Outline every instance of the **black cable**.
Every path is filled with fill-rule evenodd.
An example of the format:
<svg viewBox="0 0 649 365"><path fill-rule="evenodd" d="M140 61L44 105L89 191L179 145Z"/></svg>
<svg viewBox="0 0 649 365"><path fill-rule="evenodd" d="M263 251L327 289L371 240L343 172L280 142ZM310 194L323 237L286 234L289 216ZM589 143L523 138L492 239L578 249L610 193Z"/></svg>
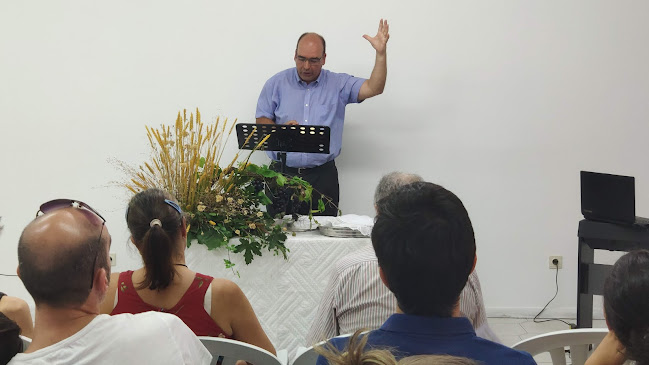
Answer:
<svg viewBox="0 0 649 365"><path fill-rule="evenodd" d="M550 303L555 299L558 294L559 287L558 286L558 274L559 268L558 264L555 264L556 271L555 280L556 289L555 294L552 298L534 318L533 321L535 323L542 323L552 321L560 321L568 325L572 329L577 327L574 323L570 323L558 318L552 318L540 320L537 320L539 316L543 313Z"/></svg>
<svg viewBox="0 0 649 365"><path fill-rule="evenodd" d="M15 277L19 276L14 274L13 275L11 274L0 274L0 276Z"/></svg>

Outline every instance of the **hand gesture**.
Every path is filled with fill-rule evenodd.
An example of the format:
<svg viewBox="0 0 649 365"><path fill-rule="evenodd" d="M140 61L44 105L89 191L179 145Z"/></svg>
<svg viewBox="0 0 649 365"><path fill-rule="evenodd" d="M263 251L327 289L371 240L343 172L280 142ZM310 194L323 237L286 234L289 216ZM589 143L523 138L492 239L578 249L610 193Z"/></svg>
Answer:
<svg viewBox="0 0 649 365"><path fill-rule="evenodd" d="M389 26L387 20L380 19L379 26L376 36L371 37L366 34L362 37L369 41L378 54L385 54L386 50L386 45L389 38Z"/></svg>
<svg viewBox="0 0 649 365"><path fill-rule="evenodd" d="M295 120L291 120L287 122L286 121L285 125L299 125L299 123Z"/></svg>

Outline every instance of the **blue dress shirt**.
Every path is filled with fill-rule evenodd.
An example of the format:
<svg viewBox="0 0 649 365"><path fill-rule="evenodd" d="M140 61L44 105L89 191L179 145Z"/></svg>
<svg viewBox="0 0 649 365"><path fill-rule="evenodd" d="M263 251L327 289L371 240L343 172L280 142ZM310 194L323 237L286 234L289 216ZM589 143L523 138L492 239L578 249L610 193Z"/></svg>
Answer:
<svg viewBox="0 0 649 365"><path fill-rule="evenodd" d="M536 364L531 355L525 352L515 350L505 346L476 336L470 321L464 317L441 318L437 317L425 317L402 314L392 314L380 328L370 332L367 346L381 348L392 347L394 355L398 358L416 355L437 354L444 354L464 357L480 361L483 365L522 364ZM339 349L344 349L349 339L350 338L334 338L329 341ZM317 361L317 365L324 365L328 363L321 355Z"/></svg>
<svg viewBox="0 0 649 365"><path fill-rule="evenodd" d="M269 79L264 86L259 97L256 112L256 118L264 117L272 120L277 124L283 124L294 119L301 125L322 125L331 127L330 148L330 154L300 153L287 153L287 166L309 168L321 165L332 160L340 154L342 143L343 126L345 113L345 106L350 103L358 103L358 94L365 79L342 73L336 73L323 69L316 80L308 84L299 78L296 68L291 68L280 72ZM267 152L270 158L278 161L277 152Z"/></svg>

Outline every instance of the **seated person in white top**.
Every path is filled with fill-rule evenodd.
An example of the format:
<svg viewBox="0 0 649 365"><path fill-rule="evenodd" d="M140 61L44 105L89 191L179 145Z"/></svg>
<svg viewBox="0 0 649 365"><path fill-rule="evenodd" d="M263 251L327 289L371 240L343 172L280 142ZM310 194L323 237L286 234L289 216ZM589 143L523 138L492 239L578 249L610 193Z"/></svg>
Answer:
<svg viewBox="0 0 649 365"><path fill-rule="evenodd" d="M341 259L335 266L312 325L307 335L306 342L307 346L338 335L354 333L357 329L377 329L396 311L397 302L395 297L380 279L378 263L373 247L368 243L365 247ZM478 336L495 342L501 342L488 325L480 284L475 269L470 275L460 297L460 309L461 315L468 318L473 325ZM379 202L402 186L423 180L419 175L393 172L384 176L380 181L375 191L374 199L375 209Z"/></svg>
<svg viewBox="0 0 649 365"><path fill-rule="evenodd" d="M209 364L212 357L194 334L180 319L170 314L151 312L136 315L126 314L112 316L99 314L100 305L108 290L110 271L109 252L111 237L105 226L105 220L94 210L82 202L60 199L43 204L40 208L40 215L24 229L18 244L19 276L36 303L36 317L32 343L25 353L17 354L8 364Z"/></svg>

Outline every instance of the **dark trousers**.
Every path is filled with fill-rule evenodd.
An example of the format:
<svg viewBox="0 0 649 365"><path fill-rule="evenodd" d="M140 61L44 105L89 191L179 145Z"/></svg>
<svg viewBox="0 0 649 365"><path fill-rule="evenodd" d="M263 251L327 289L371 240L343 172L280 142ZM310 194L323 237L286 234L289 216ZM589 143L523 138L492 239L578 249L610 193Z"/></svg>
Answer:
<svg viewBox="0 0 649 365"><path fill-rule="evenodd" d="M318 199L323 195L329 198L331 202L323 198L325 205L325 211L313 215L328 216L338 216L339 194L339 188L338 173L334 160L313 168L302 168L302 169L287 167L285 174L289 176L297 176L310 183L313 187L312 201L313 209L317 209ZM310 208L308 202L301 204L298 213L303 215L307 215ZM274 161L270 166L273 171L281 171L280 163ZM267 206L272 215L272 205ZM288 206L287 211L292 211Z"/></svg>

